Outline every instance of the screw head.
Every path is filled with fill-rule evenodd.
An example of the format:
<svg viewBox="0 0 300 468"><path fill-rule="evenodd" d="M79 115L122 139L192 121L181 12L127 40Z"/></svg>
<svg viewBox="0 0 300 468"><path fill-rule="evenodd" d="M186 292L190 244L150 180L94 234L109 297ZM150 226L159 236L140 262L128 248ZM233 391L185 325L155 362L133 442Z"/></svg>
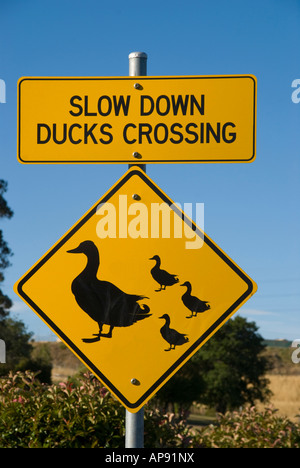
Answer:
<svg viewBox="0 0 300 468"><path fill-rule="evenodd" d="M141 197L137 194L133 194L132 197L134 200L141 200Z"/></svg>
<svg viewBox="0 0 300 468"><path fill-rule="evenodd" d="M132 156L137 159L141 159L142 157L142 155L141 154L137 152L133 152Z"/></svg>
<svg viewBox="0 0 300 468"><path fill-rule="evenodd" d="M136 386L140 385L140 383L137 379L133 378L132 377L131 382L132 384Z"/></svg>
<svg viewBox="0 0 300 468"><path fill-rule="evenodd" d="M142 87L139 83L135 83L134 86L135 89L141 89Z"/></svg>

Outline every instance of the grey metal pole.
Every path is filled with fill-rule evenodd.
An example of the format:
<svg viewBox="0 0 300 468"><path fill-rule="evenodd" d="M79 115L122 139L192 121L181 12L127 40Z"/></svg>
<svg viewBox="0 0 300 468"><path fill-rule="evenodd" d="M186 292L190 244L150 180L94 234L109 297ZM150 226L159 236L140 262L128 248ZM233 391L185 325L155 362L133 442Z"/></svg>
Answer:
<svg viewBox="0 0 300 468"><path fill-rule="evenodd" d="M129 76L146 76L147 74L147 54L144 52L133 52L129 54ZM129 168L133 166L138 165L145 173L146 171L146 164L142 164L135 163L127 165Z"/></svg>
<svg viewBox="0 0 300 468"><path fill-rule="evenodd" d="M144 407L136 413L131 413L126 409L125 433L125 448L144 448Z"/></svg>
<svg viewBox="0 0 300 468"><path fill-rule="evenodd" d="M129 76L146 76L147 74L147 54L144 52L133 52L129 54Z"/></svg>
<svg viewBox="0 0 300 468"><path fill-rule="evenodd" d="M134 413L129 412L126 408L125 435L125 448L144 448L144 408L141 408L138 412ZM129 54L129 76L147 76L147 54L143 52L134 52ZM129 168L133 166L137 165L146 172L146 164L141 164L135 163L127 165Z"/></svg>

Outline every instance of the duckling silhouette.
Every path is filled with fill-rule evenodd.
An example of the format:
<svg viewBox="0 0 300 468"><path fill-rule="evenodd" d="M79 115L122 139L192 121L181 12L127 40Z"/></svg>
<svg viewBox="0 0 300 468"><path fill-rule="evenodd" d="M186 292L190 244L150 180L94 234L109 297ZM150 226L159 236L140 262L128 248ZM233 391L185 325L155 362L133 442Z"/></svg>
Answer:
<svg viewBox="0 0 300 468"><path fill-rule="evenodd" d="M169 351L173 349L177 346L182 345L187 342L189 341L186 334L182 334L175 330L170 328L170 318L168 314L165 314L158 318L163 319L165 319L166 322L160 330L160 332L163 338L170 344L170 348L165 350L165 351Z"/></svg>
<svg viewBox="0 0 300 468"><path fill-rule="evenodd" d="M180 281L177 277L177 275L171 274L164 270L160 269L161 261L160 256L156 255L149 259L150 260L154 260L156 261L156 265L151 269L151 273L154 280L159 284L160 284L160 289L156 290L157 292L166 289L166 286L171 286Z"/></svg>
<svg viewBox="0 0 300 468"><path fill-rule="evenodd" d="M145 296L128 294L124 292L110 282L99 280L96 275L100 264L100 259L98 250L95 244L88 240L83 242L76 248L68 251L68 253L81 253L86 255L87 259L87 263L84 269L72 282L71 289L77 303L82 310L92 319L99 324L99 333L92 335L97 338L86 338L82 340L87 343L99 341L101 336L111 338L114 327L128 327L139 321L151 316L150 309L146 304L140 305L137 301L147 298ZM111 326L109 332L105 334L101 332L104 324Z"/></svg>
<svg viewBox="0 0 300 468"><path fill-rule="evenodd" d="M185 286L187 287L187 291L182 295L182 300L183 304L193 313L191 315L186 317L187 318L192 318L193 316L197 316L197 313L202 313L210 309L210 306L208 301L203 301L194 296L191 295L191 289L192 291L191 283L187 281L186 282L180 285L181 286Z"/></svg>

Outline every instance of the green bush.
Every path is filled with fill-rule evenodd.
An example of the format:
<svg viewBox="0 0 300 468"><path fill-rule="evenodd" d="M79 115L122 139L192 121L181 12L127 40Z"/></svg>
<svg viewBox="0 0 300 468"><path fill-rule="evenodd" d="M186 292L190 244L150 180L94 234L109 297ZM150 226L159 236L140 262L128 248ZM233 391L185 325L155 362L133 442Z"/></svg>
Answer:
<svg viewBox="0 0 300 468"><path fill-rule="evenodd" d="M295 424L286 418L276 416L276 410L271 408L267 408L260 413L255 407L251 407L239 412L228 412L224 415L219 415L219 420L216 426L211 425L201 431L198 441L198 445L203 448L300 448L300 428L298 424Z"/></svg>
<svg viewBox="0 0 300 468"><path fill-rule="evenodd" d="M0 448L123 448L125 444L125 410L100 383L97 379L90 374L84 374L78 381L49 385L41 383L31 371L10 373L8 377L0 379ZM163 415L157 410L146 408L144 420L145 430L145 447L187 447L191 445L192 439L188 429L183 421L175 419L173 415Z"/></svg>
<svg viewBox="0 0 300 468"><path fill-rule="evenodd" d="M0 379L0 448L123 448L125 444L125 410L94 376L88 373L75 380L65 383L50 385L42 383L31 371L15 373ZM196 431L187 426L186 421L182 416L177 418L171 413L163 413L154 407L155 398L151 404L145 406L144 416L145 448L300 448L300 425L276 415L276 410L268 408L261 412L254 407L218 416L217 423Z"/></svg>
<svg viewBox="0 0 300 468"><path fill-rule="evenodd" d="M180 416L176 417L174 413L163 413L158 409L146 409L144 415L144 430L145 448L189 448L193 447L194 440L194 436L191 430L191 427L187 425L186 419Z"/></svg>

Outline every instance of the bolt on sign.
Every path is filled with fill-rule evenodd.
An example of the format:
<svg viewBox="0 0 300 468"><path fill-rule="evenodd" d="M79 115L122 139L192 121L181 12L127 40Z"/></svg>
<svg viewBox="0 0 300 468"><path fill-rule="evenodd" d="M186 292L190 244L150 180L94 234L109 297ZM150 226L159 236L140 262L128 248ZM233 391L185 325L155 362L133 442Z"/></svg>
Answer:
<svg viewBox="0 0 300 468"><path fill-rule="evenodd" d="M116 397L131 412L137 412L179 368L209 339L256 290L256 284L139 168L133 167L127 171L121 179L15 284L15 291ZM199 240L195 249L186 248L187 240Z"/></svg>
<svg viewBox="0 0 300 468"><path fill-rule="evenodd" d="M222 162L251 162L255 159L256 143L256 78L251 75L225 76L126 77L104 78L46 78L25 77L20 79L18 85L18 160L23 163L131 163L137 160L145 163Z"/></svg>

